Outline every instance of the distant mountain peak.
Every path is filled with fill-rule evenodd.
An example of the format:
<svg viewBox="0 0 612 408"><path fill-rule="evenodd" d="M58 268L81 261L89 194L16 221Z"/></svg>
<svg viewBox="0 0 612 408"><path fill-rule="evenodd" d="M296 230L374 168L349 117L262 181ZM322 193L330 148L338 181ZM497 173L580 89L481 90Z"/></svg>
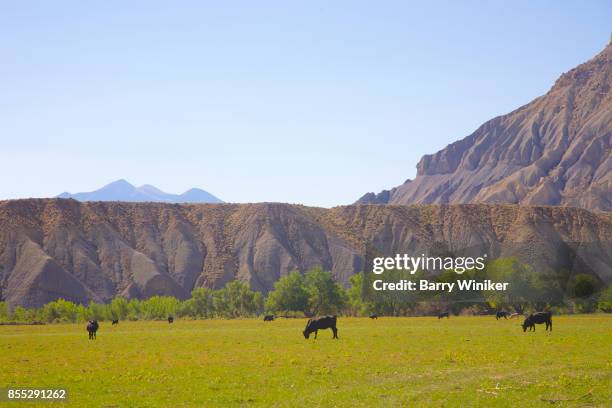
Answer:
<svg viewBox="0 0 612 408"><path fill-rule="evenodd" d="M116 191L130 191L134 189L135 187L130 183L124 179L119 179L104 186L103 189L111 190Z"/></svg>
<svg viewBox="0 0 612 408"><path fill-rule="evenodd" d="M188 190L183 193L183 194L194 193L205 192L204 190L197 188L192 188Z"/></svg>
<svg viewBox="0 0 612 408"><path fill-rule="evenodd" d="M125 185L134 187L133 186L133 185L126 180L122 178L108 184L109 185L117 184L118 185Z"/></svg>
<svg viewBox="0 0 612 408"><path fill-rule="evenodd" d="M97 190L72 194L68 192L61 193L57 198L71 198L80 201L113 201L136 202L155 202L178 203L221 203L222 201L213 195L204 190L197 188L193 188L182 194L173 194L167 193L152 185L146 184L136 187L124 179L119 179L108 184Z"/></svg>

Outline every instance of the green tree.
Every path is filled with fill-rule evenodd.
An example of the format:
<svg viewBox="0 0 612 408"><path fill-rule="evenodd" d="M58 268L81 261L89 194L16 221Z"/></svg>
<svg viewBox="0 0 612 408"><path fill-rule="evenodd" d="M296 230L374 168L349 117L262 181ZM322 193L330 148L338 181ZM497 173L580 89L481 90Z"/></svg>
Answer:
<svg viewBox="0 0 612 408"><path fill-rule="evenodd" d="M191 298L181 302L180 303L177 309L177 316L180 317L188 317L195 318L198 316L195 312L194 302L193 298Z"/></svg>
<svg viewBox="0 0 612 408"><path fill-rule="evenodd" d="M225 288L221 289L221 295L224 299L224 303L226 310L227 317L245 317L257 315L263 308L263 300L261 293L252 291L246 283L236 280L234 280L225 285Z"/></svg>
<svg viewBox="0 0 612 408"><path fill-rule="evenodd" d="M222 289L218 291L217 302L219 309L224 317L246 317L256 315L263 309L263 299L260 293L252 291L246 283L236 280L230 282Z"/></svg>
<svg viewBox="0 0 612 408"><path fill-rule="evenodd" d="M299 272L295 271L288 275L280 278L274 285L274 290L270 292L265 303L265 308L268 312L275 313L283 311L299 311L303 312L307 310L309 299L309 293L307 292L303 276Z"/></svg>
<svg viewBox="0 0 612 408"><path fill-rule="evenodd" d="M608 313L612 313L612 285L608 285L607 287L600 292L597 301L597 309L603 312Z"/></svg>
<svg viewBox="0 0 612 408"><path fill-rule="evenodd" d="M47 322L77 322L79 317L79 311L78 307L75 303L62 299L58 299L48 303L42 307L41 314L42 319Z"/></svg>
<svg viewBox="0 0 612 408"><path fill-rule="evenodd" d="M311 313L315 315L324 314L332 314L340 312L343 308L345 304L346 296L341 285L335 282L330 272L324 270L320 267L316 267L305 273L304 280L308 297L308 306Z"/></svg>
<svg viewBox="0 0 612 408"><path fill-rule="evenodd" d="M138 299L133 299L129 301L128 306L128 314L127 316L128 320L138 320L143 318L142 314L142 310L141 303Z"/></svg>
<svg viewBox="0 0 612 408"><path fill-rule="evenodd" d="M9 320L9 310L8 305L6 302L2 301L0 301L0 321L5 321Z"/></svg>
<svg viewBox="0 0 612 408"><path fill-rule="evenodd" d="M87 309L84 305L80 304L78 305L77 306L77 321L79 322L83 322L87 321L87 318L88 314Z"/></svg>
<svg viewBox="0 0 612 408"><path fill-rule="evenodd" d="M111 313L113 319L117 319L124 320L126 319L129 313L129 303L125 298L121 297L117 297L112 300L110 305Z"/></svg>
<svg viewBox="0 0 612 408"><path fill-rule="evenodd" d="M203 287L199 287L194 289L191 293L191 299L186 302L189 302L190 315L195 318L195 317L199 317L206 318L213 317L215 312L213 300L214 295L214 291L211 289Z"/></svg>
<svg viewBox="0 0 612 408"><path fill-rule="evenodd" d="M12 321L21 322L25 322L29 321L28 316L28 311L24 308L21 306L16 306L13 310L11 318Z"/></svg>
<svg viewBox="0 0 612 408"><path fill-rule="evenodd" d="M174 316L180 304L179 300L170 296L154 296L140 302L141 318L148 320L165 320L170 316Z"/></svg>
<svg viewBox="0 0 612 408"><path fill-rule="evenodd" d="M519 263L516 258L500 258L488 263L485 271L486 277L494 281L509 283L507 291L499 291L485 292L485 296L489 304L494 308L511 307L518 313L523 313L526 308L532 308L540 310L547 306L561 303L563 298L558 279L550 274L538 273L526 265Z"/></svg>
<svg viewBox="0 0 612 408"><path fill-rule="evenodd" d="M91 302L88 306L86 310L86 320L95 320L102 321L109 320L111 317L110 306L108 305Z"/></svg>
<svg viewBox="0 0 612 408"><path fill-rule="evenodd" d="M225 291L221 290L214 290L213 293L213 306L215 311L215 315L219 317L231 318L232 316L229 299L228 298Z"/></svg>
<svg viewBox="0 0 612 408"><path fill-rule="evenodd" d="M589 313L593 312L597 309L598 299L594 296L597 290L598 282L593 276L586 274L578 274L569 281L568 288L572 297L575 299L575 305L578 311L584 313Z"/></svg>
<svg viewBox="0 0 612 408"><path fill-rule="evenodd" d="M350 286L348 290L346 290L348 311L351 315L356 316L367 314L370 306L364 297L364 273L362 272L351 276L349 280Z"/></svg>
<svg viewBox="0 0 612 408"><path fill-rule="evenodd" d="M570 288L572 295L578 298L586 298L590 297L594 294L596 290L597 282L593 276L586 274L577 274L572 280L571 288Z"/></svg>

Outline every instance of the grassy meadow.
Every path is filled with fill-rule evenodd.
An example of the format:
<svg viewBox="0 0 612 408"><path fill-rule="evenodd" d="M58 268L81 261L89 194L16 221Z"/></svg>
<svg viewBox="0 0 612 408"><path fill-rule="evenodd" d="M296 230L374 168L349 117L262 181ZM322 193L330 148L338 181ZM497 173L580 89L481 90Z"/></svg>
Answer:
<svg viewBox="0 0 612 408"><path fill-rule="evenodd" d="M544 325L538 325L535 333L523 333L518 320L496 321L494 317L408 318L338 318L339 340L332 340L331 330L320 331L317 340L305 340L301 333L305 319L281 319L268 323L258 320L222 320L159 322L121 322L117 327L103 321L96 341L89 341L83 324L32 326L0 326L0 387L63 387L69 390L69 402L2 403L10 407L40 406L135 407L277 406L286 407L452 406L515 407L542 406L612 406L612 316L601 315L553 316L553 334L544 333Z"/></svg>

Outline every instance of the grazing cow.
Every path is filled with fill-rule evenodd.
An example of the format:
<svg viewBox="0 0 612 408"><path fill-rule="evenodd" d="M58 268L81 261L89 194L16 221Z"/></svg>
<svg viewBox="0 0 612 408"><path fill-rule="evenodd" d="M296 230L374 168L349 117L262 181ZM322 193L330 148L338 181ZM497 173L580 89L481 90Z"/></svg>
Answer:
<svg viewBox="0 0 612 408"><path fill-rule="evenodd" d="M550 329L552 332L552 313L549 311L546 312L538 312L527 316L525 320L522 325L524 333L528 329L535 332L535 324L541 324L546 323L546 330Z"/></svg>
<svg viewBox="0 0 612 408"><path fill-rule="evenodd" d="M372 314L368 317L371 319L378 319L378 315L376 314Z"/></svg>
<svg viewBox="0 0 612 408"><path fill-rule="evenodd" d="M269 321L273 321L274 319L274 315L265 315L263 321L265 322Z"/></svg>
<svg viewBox="0 0 612 408"><path fill-rule="evenodd" d="M438 319L441 319L445 317L447 318L451 317L449 316L449 312L443 312L438 314Z"/></svg>
<svg viewBox="0 0 612 408"><path fill-rule="evenodd" d="M172 316L169 316L168 319L167 318L169 324L173 323L174 319Z"/></svg>
<svg viewBox="0 0 612 408"><path fill-rule="evenodd" d="M331 316L324 316L316 318L312 318L308 320L307 324L303 332L305 338L308 339L311 332L315 332L315 339L317 339L318 330L321 330L331 328L333 332L333 338L338 339L336 324L338 318L335 315Z"/></svg>
<svg viewBox="0 0 612 408"><path fill-rule="evenodd" d="M496 320L498 320L502 318L507 319L509 315L509 313L505 311L499 311L497 312L496 313Z"/></svg>
<svg viewBox="0 0 612 408"><path fill-rule="evenodd" d="M95 340L96 338L96 333L99 327L99 325L97 321L96 320L92 320L88 322L87 326L87 330L89 334L89 340Z"/></svg>
<svg viewBox="0 0 612 408"><path fill-rule="evenodd" d="M517 317L522 316L518 313L512 313L509 317L510 319L519 318Z"/></svg>
<svg viewBox="0 0 612 408"><path fill-rule="evenodd" d="M112 325L117 325L119 322L119 320L117 319L113 320L112 321Z"/></svg>

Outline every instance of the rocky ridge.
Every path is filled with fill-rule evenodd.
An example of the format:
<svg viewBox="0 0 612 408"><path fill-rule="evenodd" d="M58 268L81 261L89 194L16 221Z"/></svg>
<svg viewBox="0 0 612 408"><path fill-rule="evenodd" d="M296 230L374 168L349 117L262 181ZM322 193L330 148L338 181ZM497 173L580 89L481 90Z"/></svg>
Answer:
<svg viewBox="0 0 612 408"><path fill-rule="evenodd" d="M304 271L318 264L331 271L338 281L346 284L351 275L364 269L371 256L410 253L488 254L492 256L514 256L542 271L564 268L576 273L592 273L605 282L612 282L612 216L574 208L503 205L427 205L407 206L353 205L327 209L275 203L243 204L189 204L94 202L83 203L68 199L0 200L0 281L4 298L14 305L37 306L59 297L80 302L107 301L117 295L140 298L161 294L186 298L194 287L203 286L218 288L233 279L245 280L254 290L269 291L280 277L294 270Z"/></svg>

